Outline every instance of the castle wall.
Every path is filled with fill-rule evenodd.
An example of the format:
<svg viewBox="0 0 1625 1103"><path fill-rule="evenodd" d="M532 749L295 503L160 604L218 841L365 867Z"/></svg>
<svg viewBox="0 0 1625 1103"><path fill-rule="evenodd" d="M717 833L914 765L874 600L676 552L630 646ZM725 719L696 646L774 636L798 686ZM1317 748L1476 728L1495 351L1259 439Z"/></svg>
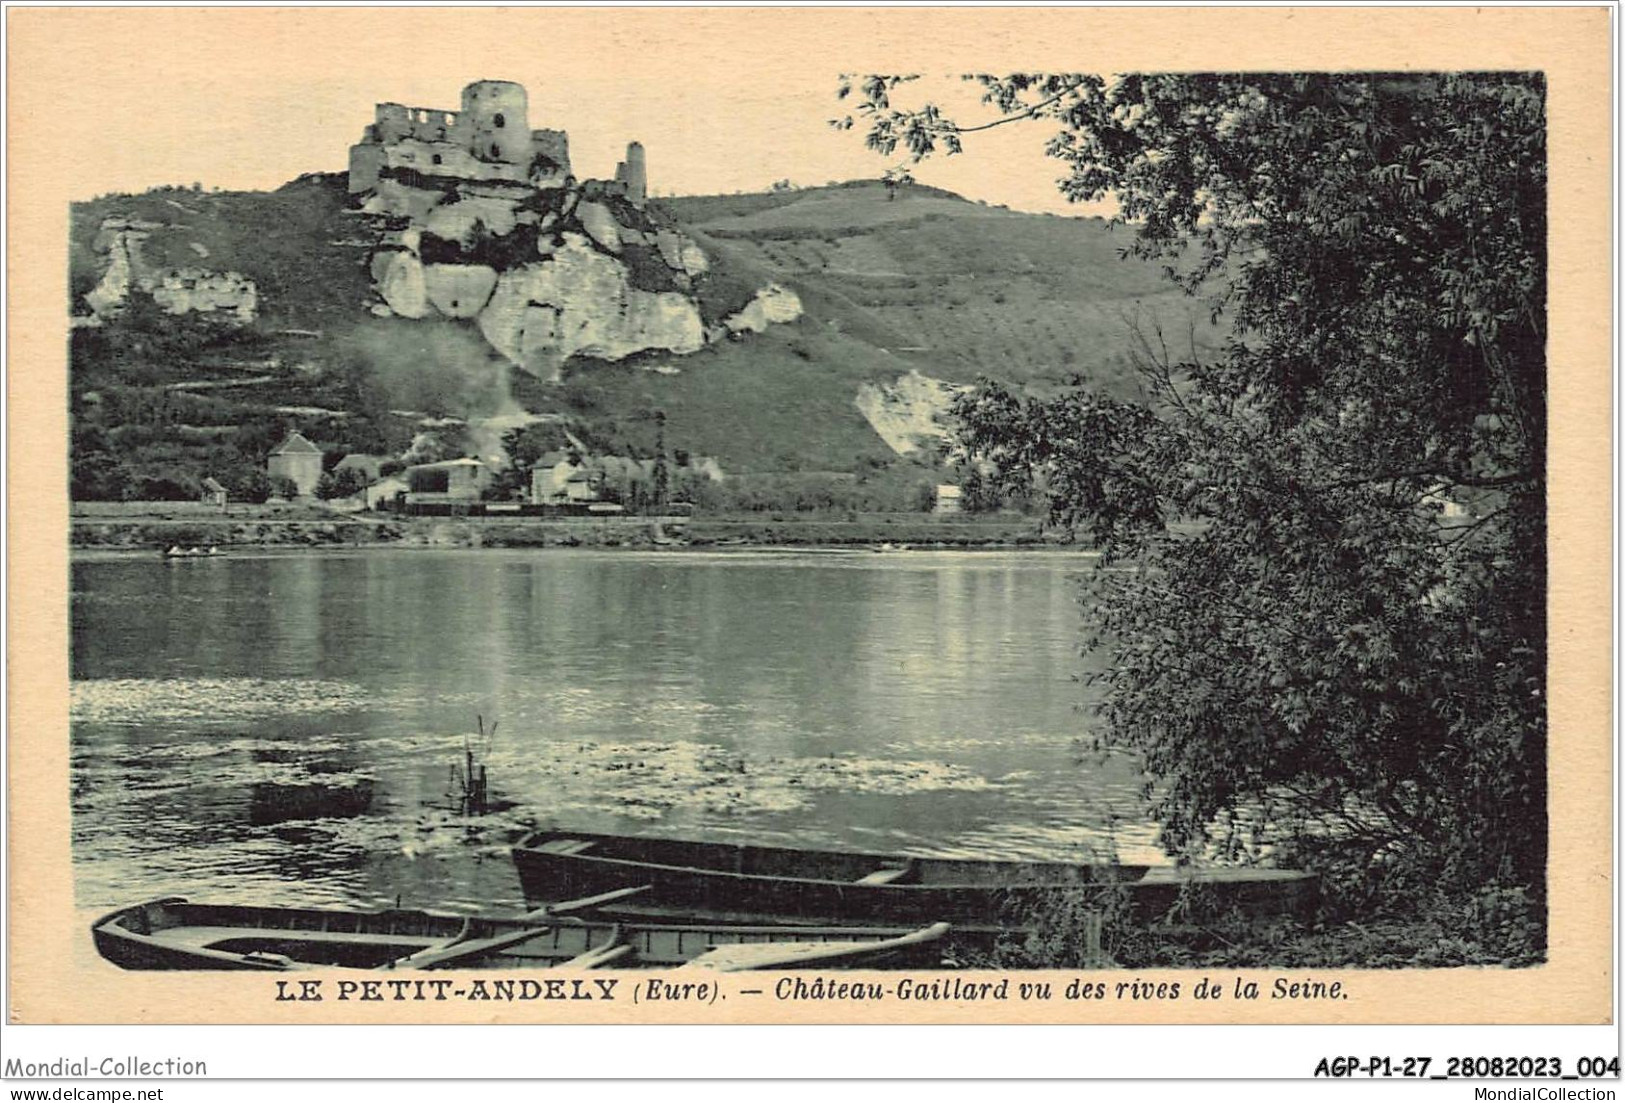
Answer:
<svg viewBox="0 0 1625 1103"><path fill-rule="evenodd" d="M531 131L532 147L533 153L541 156L552 162L556 173L560 178L571 175L570 159L567 132L561 130L539 129Z"/></svg>
<svg viewBox="0 0 1625 1103"><path fill-rule="evenodd" d="M386 162L386 146L365 142L350 146L349 157L348 190L351 195L371 190L377 186L380 171Z"/></svg>
<svg viewBox="0 0 1625 1103"><path fill-rule="evenodd" d="M384 148L384 166L390 169L406 170L430 177L452 177L460 179L526 181L525 166L506 163L489 163L478 158L462 145L444 141L429 142L413 139L407 139Z"/></svg>
<svg viewBox="0 0 1625 1103"><path fill-rule="evenodd" d="M461 111L452 111L387 102L375 105L375 118L350 153L349 191L353 195L377 190L380 180L396 170L482 182L506 181L546 188L562 186L571 176L568 135L562 130L528 128L528 97L524 87L511 81L476 81L463 88Z"/></svg>
<svg viewBox="0 0 1625 1103"><path fill-rule="evenodd" d="M444 141L464 143L466 139L466 125L458 113L433 108L411 107L393 103L376 104L374 128L379 142L387 145L409 138L427 142Z"/></svg>

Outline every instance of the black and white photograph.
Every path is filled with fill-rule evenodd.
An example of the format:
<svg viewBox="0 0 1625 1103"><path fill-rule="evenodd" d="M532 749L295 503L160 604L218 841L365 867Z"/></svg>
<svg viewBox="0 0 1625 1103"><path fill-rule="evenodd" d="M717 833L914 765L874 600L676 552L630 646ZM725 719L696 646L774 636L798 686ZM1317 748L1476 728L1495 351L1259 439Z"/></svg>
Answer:
<svg viewBox="0 0 1625 1103"><path fill-rule="evenodd" d="M1091 54L971 67L820 43L800 66L722 65L728 34L805 33L830 11L238 10L255 33L230 36L180 10L61 15L59 42L104 41L109 63L85 80L125 122L83 126L63 217L61 439L66 601L66 831L73 967L108 994L148 973L264 973L256 993L334 977L435 974L498 992L674 975L673 987L732 972L765 1016L843 984L919 1011L991 1005L1021 975L1056 975L1054 1001L1131 1000L1242 970L1275 1008L1337 1008L1348 977L1444 969L1516 983L1554 964L1554 762L1552 440L1559 435L1549 313L1553 83L1539 65L1164 64L1134 69ZM192 38L171 67L147 69L113 33L121 20ZM1612 868L1607 798L1587 789L1603 879ZM681 23L710 48L694 58L641 32Z"/></svg>

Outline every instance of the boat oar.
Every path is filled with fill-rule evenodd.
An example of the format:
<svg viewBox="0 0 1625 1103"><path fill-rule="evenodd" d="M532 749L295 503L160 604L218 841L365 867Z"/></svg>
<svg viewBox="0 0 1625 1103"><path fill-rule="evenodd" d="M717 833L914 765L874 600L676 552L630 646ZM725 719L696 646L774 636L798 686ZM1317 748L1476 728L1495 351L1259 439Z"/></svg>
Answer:
<svg viewBox="0 0 1625 1103"><path fill-rule="evenodd" d="M449 942L426 948L393 963L391 968L422 969L443 968L469 958L495 952L531 939L547 930L548 924L536 925L482 939L469 939L469 925ZM539 921L593 908L649 891L653 885L645 884L548 905L520 916L521 921ZM612 947L606 946L599 949L604 952Z"/></svg>
<svg viewBox="0 0 1625 1103"><path fill-rule="evenodd" d="M651 891L653 884L644 884L609 891L591 896L546 905L522 916L523 919L534 919L569 914L580 911L589 910Z"/></svg>

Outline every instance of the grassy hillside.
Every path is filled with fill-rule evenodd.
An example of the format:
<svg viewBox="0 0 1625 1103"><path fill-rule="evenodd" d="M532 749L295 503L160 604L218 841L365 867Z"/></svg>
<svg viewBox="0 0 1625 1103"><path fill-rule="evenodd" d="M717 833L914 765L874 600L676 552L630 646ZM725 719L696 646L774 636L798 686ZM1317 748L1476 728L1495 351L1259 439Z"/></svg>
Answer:
<svg viewBox="0 0 1625 1103"><path fill-rule="evenodd" d="M527 410L559 418L595 439L648 448L654 409L664 412L667 446L718 459L734 472L921 472L893 456L853 404L860 384L894 379L912 369L960 383L984 374L1044 390L1076 372L1104 391L1132 397L1132 325L1161 325L1176 350L1217 340L1195 303L1170 289L1157 266L1120 259L1126 236L1097 220L1023 214L973 203L937 188L903 187L893 198L877 181L752 195L669 198L658 205L698 241L712 259L712 274L697 292L711 314L733 310L774 280L797 291L806 312L797 322L718 343L688 357L648 356L617 364L572 360L562 384L548 386L510 370L469 323L377 319L368 314L368 233L348 207L342 175L313 173L270 193L208 193L176 189L99 199L73 208L70 283L76 300L96 284L107 261L93 246L103 220L113 216L154 223L142 251L152 265L238 271L256 281L261 319L247 330L229 331L136 308L118 323L75 333L73 363L75 463L106 484L178 474L180 482L256 466L267 442L296 427L331 453L404 450L429 416L481 417Z"/></svg>
<svg viewBox="0 0 1625 1103"><path fill-rule="evenodd" d="M1213 347L1219 338L1200 306L1170 286L1159 266L1121 257L1128 238L1099 219L1023 214L973 203L939 190L904 186L891 200L882 184L799 191L791 201L729 208L713 199L666 201L705 245L774 274L823 305L825 318L859 327L865 340L881 345L930 375L962 382L983 374L1018 382L1053 383L1078 372L1106 391L1129 397L1135 392L1128 361L1136 326L1148 334L1160 325L1175 349Z"/></svg>
<svg viewBox="0 0 1625 1103"><path fill-rule="evenodd" d="M697 455L717 456L728 470L793 471L858 471L895 458L856 408L853 400L860 382L893 379L907 367L880 349L807 319L737 341L726 342L686 357L663 357L644 365L678 369L679 375L664 374L622 364L595 364L574 373L554 397L562 411L589 418L607 410L663 410L669 439Z"/></svg>
<svg viewBox="0 0 1625 1103"><path fill-rule="evenodd" d="M155 267L189 267L236 271L253 279L259 288L262 318L267 328L321 329L327 326L347 327L366 310L369 281L364 265L370 244L358 217L347 210L345 177L340 174L314 174L297 179L274 192L193 192L181 189L105 197L72 207L70 236L72 285L77 296L94 285L104 263L90 248L105 217L116 216L160 224L143 244L143 253Z"/></svg>

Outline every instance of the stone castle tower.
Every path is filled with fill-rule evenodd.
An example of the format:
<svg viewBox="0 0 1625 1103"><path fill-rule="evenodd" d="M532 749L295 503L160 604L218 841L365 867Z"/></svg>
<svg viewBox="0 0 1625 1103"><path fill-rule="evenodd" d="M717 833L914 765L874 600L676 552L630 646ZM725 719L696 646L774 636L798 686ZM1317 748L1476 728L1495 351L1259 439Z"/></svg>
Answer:
<svg viewBox="0 0 1625 1103"><path fill-rule="evenodd" d="M628 143L625 160L617 164L614 180L621 185L628 200L640 207L645 203L647 196L647 172L644 149L640 142L635 141Z"/></svg>
<svg viewBox="0 0 1625 1103"><path fill-rule="evenodd" d="M528 125L528 97L524 86L510 81L482 80L467 85L462 92L462 110L458 118L462 130L463 143L473 156L483 161L527 165L532 157L532 138Z"/></svg>

